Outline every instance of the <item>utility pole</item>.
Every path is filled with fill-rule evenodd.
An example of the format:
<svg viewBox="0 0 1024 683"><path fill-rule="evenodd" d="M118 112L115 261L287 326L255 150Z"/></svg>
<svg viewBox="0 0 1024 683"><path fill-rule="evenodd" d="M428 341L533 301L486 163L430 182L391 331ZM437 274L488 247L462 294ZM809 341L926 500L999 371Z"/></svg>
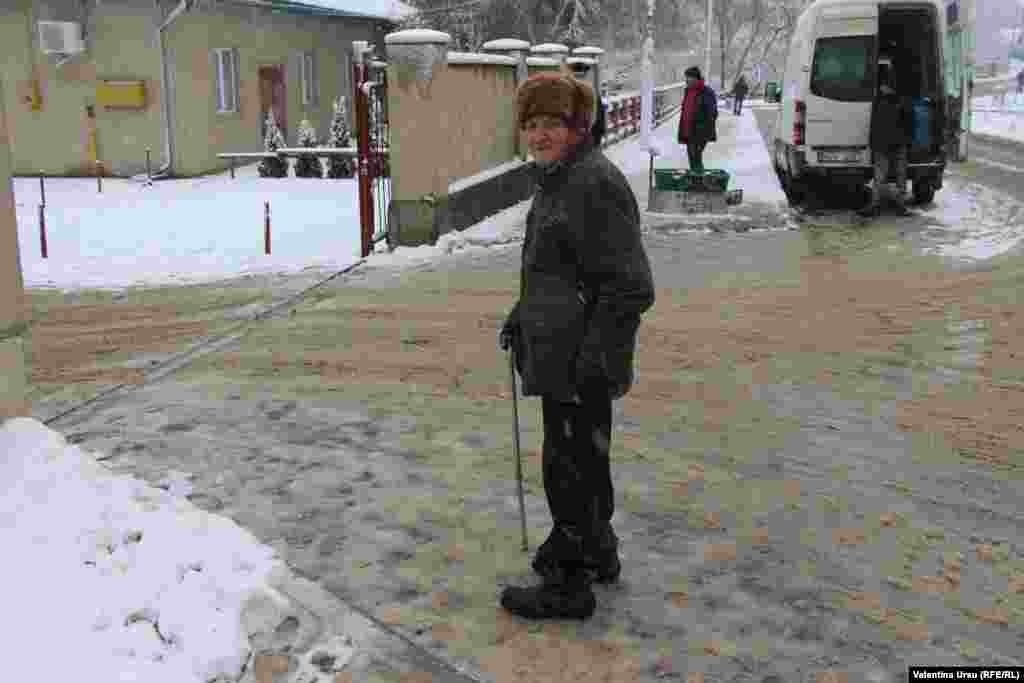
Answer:
<svg viewBox="0 0 1024 683"><path fill-rule="evenodd" d="M713 0L707 0L706 33L706 44L705 67L704 79L710 83L711 77L711 59L712 37L712 26ZM722 77L724 78L724 73Z"/></svg>
<svg viewBox="0 0 1024 683"><path fill-rule="evenodd" d="M960 140L961 161L968 161L970 131L973 125L973 84L976 73L976 38L977 16L975 0L961 0L960 9L965 19L964 42L962 97L963 95L964 132Z"/></svg>

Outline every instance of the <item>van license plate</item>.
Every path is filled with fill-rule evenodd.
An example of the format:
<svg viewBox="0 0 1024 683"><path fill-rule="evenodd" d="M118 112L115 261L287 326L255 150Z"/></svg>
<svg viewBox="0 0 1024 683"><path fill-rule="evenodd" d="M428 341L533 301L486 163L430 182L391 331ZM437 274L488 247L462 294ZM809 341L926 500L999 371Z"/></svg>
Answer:
<svg viewBox="0 0 1024 683"><path fill-rule="evenodd" d="M856 163L862 161L862 157L861 152L854 150L849 151L818 151L819 162L844 163Z"/></svg>

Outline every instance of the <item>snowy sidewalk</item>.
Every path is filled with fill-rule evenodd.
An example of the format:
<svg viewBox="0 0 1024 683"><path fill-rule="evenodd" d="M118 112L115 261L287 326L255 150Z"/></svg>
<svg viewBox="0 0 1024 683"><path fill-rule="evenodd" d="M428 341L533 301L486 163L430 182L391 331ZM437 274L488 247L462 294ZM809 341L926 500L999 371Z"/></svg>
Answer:
<svg viewBox="0 0 1024 683"><path fill-rule="evenodd" d="M318 586L295 576L273 551L226 517L201 511L184 498L192 491L185 475L170 477L158 488L133 477L115 475L100 460L105 454L90 454L31 419L12 419L0 426L4 490L0 510L5 519L3 539L7 559L0 577L11 592L17 617L4 620L0 636L16 657L7 658L6 673L9 680L67 680L163 683L356 681L370 669L431 675L435 681L469 682L344 606Z"/></svg>

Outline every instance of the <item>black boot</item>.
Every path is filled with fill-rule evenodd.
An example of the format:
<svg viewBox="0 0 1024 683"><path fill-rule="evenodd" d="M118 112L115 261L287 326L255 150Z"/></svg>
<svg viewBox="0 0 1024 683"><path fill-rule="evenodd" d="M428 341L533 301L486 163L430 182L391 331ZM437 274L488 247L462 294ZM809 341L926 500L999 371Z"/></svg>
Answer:
<svg viewBox="0 0 1024 683"><path fill-rule="evenodd" d="M604 584L613 583L617 581L621 573L621 565L617 550L618 540L610 524L602 535L599 548L595 552L583 554L583 569L593 581ZM532 563L533 569L541 576L546 578L552 576L557 570L558 561L555 556L555 547L557 540L557 525L539 548Z"/></svg>
<svg viewBox="0 0 1024 683"><path fill-rule="evenodd" d="M581 567L570 568L563 565L556 565L556 569L546 576L539 586L526 588L508 587L502 592L500 600L502 607L518 616L529 619L577 619L584 620L590 618L596 609L596 598L593 592L589 578Z"/></svg>
<svg viewBox="0 0 1024 683"><path fill-rule="evenodd" d="M876 204L870 204L864 207L857 211L858 215L865 218L877 218L880 214L880 206Z"/></svg>

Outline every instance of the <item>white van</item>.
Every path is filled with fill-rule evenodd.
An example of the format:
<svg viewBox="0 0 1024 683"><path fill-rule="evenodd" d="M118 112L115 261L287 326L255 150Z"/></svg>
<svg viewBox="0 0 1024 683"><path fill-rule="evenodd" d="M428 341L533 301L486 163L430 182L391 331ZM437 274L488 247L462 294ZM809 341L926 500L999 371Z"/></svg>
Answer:
<svg viewBox="0 0 1024 683"><path fill-rule="evenodd" d="M946 106L943 51L946 18L943 0L815 0L799 17L786 63L780 112L775 129L773 155L775 169L791 203L800 203L806 196L817 178L827 180L837 190L859 191L873 175L869 136L873 101L876 93L879 55L892 57L894 82L900 94L912 98L916 121L927 121L926 131L909 150L908 175L916 202L928 203L941 186L945 168Z"/></svg>

